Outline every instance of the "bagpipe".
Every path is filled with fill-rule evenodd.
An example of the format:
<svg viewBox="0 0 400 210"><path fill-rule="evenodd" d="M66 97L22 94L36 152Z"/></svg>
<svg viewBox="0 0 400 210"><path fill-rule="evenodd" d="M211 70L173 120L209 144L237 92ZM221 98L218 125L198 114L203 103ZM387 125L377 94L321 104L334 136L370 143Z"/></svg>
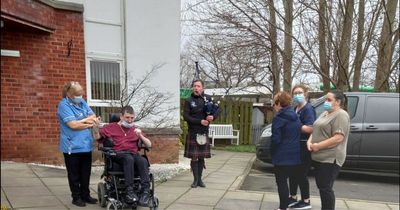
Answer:
<svg viewBox="0 0 400 210"><path fill-rule="evenodd" d="M207 99L207 97L206 96L202 97L204 98L204 112L208 115L216 115L218 113L219 109L219 107L220 101L215 102L214 100L213 102L213 98Z"/></svg>

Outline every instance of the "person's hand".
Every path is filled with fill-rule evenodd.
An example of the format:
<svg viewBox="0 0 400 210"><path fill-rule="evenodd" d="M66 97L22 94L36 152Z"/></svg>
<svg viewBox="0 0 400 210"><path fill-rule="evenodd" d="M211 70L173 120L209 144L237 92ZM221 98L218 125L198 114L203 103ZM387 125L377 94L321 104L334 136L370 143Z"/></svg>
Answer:
<svg viewBox="0 0 400 210"><path fill-rule="evenodd" d="M204 126L208 126L210 122L207 120L201 120L201 124Z"/></svg>
<svg viewBox="0 0 400 210"><path fill-rule="evenodd" d="M142 130L138 128L135 128L134 131L136 134L136 135L140 137L142 134Z"/></svg>
<svg viewBox="0 0 400 210"><path fill-rule="evenodd" d="M314 143L310 145L310 147L312 150L310 151L317 152L320 150L318 146L318 143Z"/></svg>
<svg viewBox="0 0 400 210"><path fill-rule="evenodd" d="M210 122L213 121L214 118L213 115L208 115L206 118L206 120Z"/></svg>
<svg viewBox="0 0 400 210"><path fill-rule="evenodd" d="M313 151L311 147L312 144L310 140L308 140L307 143L307 148L311 153Z"/></svg>

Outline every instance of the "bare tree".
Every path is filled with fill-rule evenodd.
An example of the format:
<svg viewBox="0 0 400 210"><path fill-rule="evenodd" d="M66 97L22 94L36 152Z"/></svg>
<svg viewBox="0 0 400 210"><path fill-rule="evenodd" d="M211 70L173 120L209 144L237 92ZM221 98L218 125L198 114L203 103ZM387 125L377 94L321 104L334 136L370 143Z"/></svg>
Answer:
<svg viewBox="0 0 400 210"><path fill-rule="evenodd" d="M384 6L384 20L380 38L379 45L378 58L378 62L376 72L375 82L374 89L380 92L385 91L389 91L389 80L393 53L392 52L393 37L396 30L393 30L394 24L393 25L396 12L397 6L398 1L387 0L382 2Z"/></svg>
<svg viewBox="0 0 400 210"><path fill-rule="evenodd" d="M352 25L354 6L354 1L352 0L347 0L345 3L345 11L343 23L343 29L342 31L340 43L338 51L338 62L339 66L338 71L338 77L337 88L343 90L350 90L349 79L349 69L350 49L350 45L352 30Z"/></svg>
<svg viewBox="0 0 400 210"><path fill-rule="evenodd" d="M125 82L121 91L120 100L117 102L110 102L111 107L123 107L129 105L133 106L135 110L135 121L141 121L145 120L149 122L154 128L163 127L165 128L177 126L170 123L175 121L170 119L174 117L170 115L173 110L177 110L178 107L172 105L170 98L171 93L161 91L149 85L150 80L157 72L160 69L165 65L163 64L157 64L152 66L152 68L144 74L144 76L133 81L129 82L131 80L124 78ZM129 75L126 71L125 77L129 77Z"/></svg>
<svg viewBox="0 0 400 210"><path fill-rule="evenodd" d="M327 35L326 29L327 25L326 20L326 16L325 12L327 8L325 0L319 0L319 30L318 34L319 46L319 54L320 66L321 72L322 72L326 75L330 75L329 70L329 59L327 58L326 33ZM328 92L329 91L330 79L326 77L322 77L323 86L323 90L324 92Z"/></svg>
<svg viewBox="0 0 400 210"><path fill-rule="evenodd" d="M285 16L284 23L285 36L284 37L284 44L283 65L283 88L284 90L289 92L291 91L292 79L292 57L293 53L292 44L292 40L293 34L292 36L293 18L293 0L285 0L284 3Z"/></svg>

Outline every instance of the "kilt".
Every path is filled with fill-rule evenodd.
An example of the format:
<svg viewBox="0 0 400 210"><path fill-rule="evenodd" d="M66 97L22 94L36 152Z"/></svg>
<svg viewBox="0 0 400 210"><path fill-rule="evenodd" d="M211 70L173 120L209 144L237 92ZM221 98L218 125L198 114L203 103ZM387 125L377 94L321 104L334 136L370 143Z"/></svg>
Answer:
<svg viewBox="0 0 400 210"><path fill-rule="evenodd" d="M186 137L185 148L184 153L184 157L190 158L195 160L200 158L201 159L205 158L209 158L211 157L210 150L210 138L207 137L207 143L204 145L198 145L195 138L195 135L190 135L190 132Z"/></svg>

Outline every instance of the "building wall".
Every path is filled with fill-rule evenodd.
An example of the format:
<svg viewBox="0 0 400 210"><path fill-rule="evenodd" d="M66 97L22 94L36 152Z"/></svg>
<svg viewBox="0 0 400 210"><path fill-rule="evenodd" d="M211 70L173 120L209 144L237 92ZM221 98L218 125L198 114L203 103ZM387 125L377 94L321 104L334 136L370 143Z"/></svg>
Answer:
<svg viewBox="0 0 400 210"><path fill-rule="evenodd" d="M92 99L91 94L91 89L90 85L91 77L90 61L102 61L120 63L121 83L123 85L125 69L128 74L127 83L132 84L146 74L154 65L161 64L163 65L147 84L163 93L167 93L171 103L167 106L173 106L177 108L169 112L169 123L174 124L173 129L168 129L162 133L157 132L153 129L154 123L160 115L151 117L138 122L139 126L147 130L146 134L150 137L154 146L149 154L151 163L176 163L179 159L179 85L180 53L180 1L136 0L69 0L84 4L85 47L86 57L86 80L88 84L87 92L89 105L96 107L111 106L108 102ZM132 106L137 110L141 105L142 101L133 101ZM101 154L96 151L94 160L98 160ZM166 107L166 104L160 104L156 107Z"/></svg>
<svg viewBox="0 0 400 210"><path fill-rule="evenodd" d="M50 164L63 164L63 158L58 149L59 137L59 127L56 114L57 105L62 97L61 91L64 84L68 81L80 81L85 89L85 67L83 17L82 12L55 9L37 1L13 0L1 0L1 13L13 15L19 19L54 29L53 34L26 26L17 24L10 28L7 21L1 31L1 49L20 50L20 57L13 57L1 56L1 160L9 160L25 162L36 162ZM72 45L69 58L68 53L67 44L72 38Z"/></svg>

